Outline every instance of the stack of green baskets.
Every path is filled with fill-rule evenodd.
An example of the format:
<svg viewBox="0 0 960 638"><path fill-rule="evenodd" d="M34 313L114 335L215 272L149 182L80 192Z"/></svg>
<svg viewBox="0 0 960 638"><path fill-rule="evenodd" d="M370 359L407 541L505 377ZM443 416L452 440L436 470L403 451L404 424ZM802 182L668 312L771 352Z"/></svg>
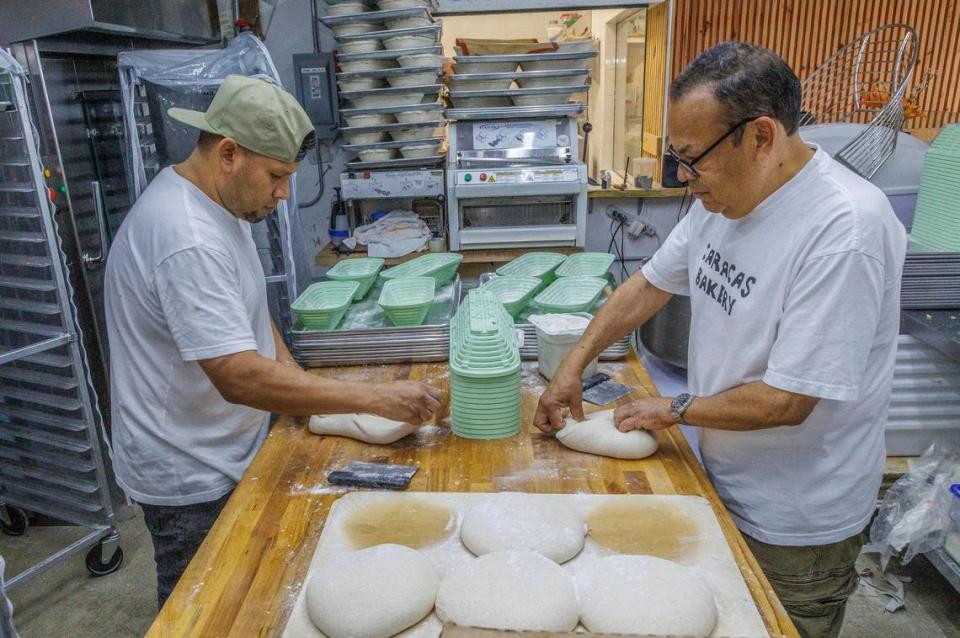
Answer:
<svg viewBox="0 0 960 638"><path fill-rule="evenodd" d="M595 277L561 277L540 293L534 298L534 302L541 312L554 313L562 313L585 312L593 308L608 283L606 279Z"/></svg>
<svg viewBox="0 0 960 638"><path fill-rule="evenodd" d="M544 252L529 252L509 262L496 270L497 274L503 276L514 276L535 277L541 280L541 286L536 292L544 288L554 281L556 277L555 272L560 265L566 258L563 254Z"/></svg>
<svg viewBox="0 0 960 638"><path fill-rule="evenodd" d="M614 255L608 253L594 252L586 252L569 255L556 271L556 277L597 277L602 278L606 277L608 270L614 259Z"/></svg>
<svg viewBox="0 0 960 638"><path fill-rule="evenodd" d="M392 324L396 326L417 326L422 324L433 303L436 283L432 277L407 277L388 280L383 286L378 303Z"/></svg>
<svg viewBox="0 0 960 638"><path fill-rule="evenodd" d="M344 316L360 286L357 281L323 281L311 285L291 304L291 308L297 315L305 328L313 330L331 330L337 327Z"/></svg>
<svg viewBox="0 0 960 638"><path fill-rule="evenodd" d="M436 282L436 288L442 287L453 279L462 260L464 255L453 253L429 253L381 272L380 277L385 280L422 276L431 276Z"/></svg>
<svg viewBox="0 0 960 638"><path fill-rule="evenodd" d="M492 293L486 290L473 290L467 296L451 323L449 367L451 376L451 416L453 432L459 436L472 439L497 439L513 436L521 430L521 365L518 342L512 319Z"/></svg>
<svg viewBox="0 0 960 638"><path fill-rule="evenodd" d="M536 292L540 289L542 284L541 280L535 277L515 276L498 276L481 285L481 289L492 292L512 317L516 318L525 307Z"/></svg>
<svg viewBox="0 0 960 638"><path fill-rule="evenodd" d="M360 285L354 297L354 301L360 301L369 291L376 279L378 274L383 267L385 259L380 258L353 258L340 261L327 272L326 277L331 280L340 281L357 281Z"/></svg>
<svg viewBox="0 0 960 638"><path fill-rule="evenodd" d="M915 213L911 230L911 239L924 246L942 252L960 252L960 124L952 124L944 127L927 151L923 163L923 168Z"/></svg>

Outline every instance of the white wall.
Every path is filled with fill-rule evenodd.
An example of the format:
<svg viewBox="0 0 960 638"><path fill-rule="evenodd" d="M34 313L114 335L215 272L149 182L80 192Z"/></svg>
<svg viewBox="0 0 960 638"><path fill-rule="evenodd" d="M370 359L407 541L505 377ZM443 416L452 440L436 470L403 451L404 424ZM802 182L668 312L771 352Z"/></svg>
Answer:
<svg viewBox="0 0 960 638"><path fill-rule="evenodd" d="M547 27L550 20L556 18L560 12L535 12L531 13L517 13L459 16L447 16L442 18L443 25L442 40L445 56L450 57L456 55L453 48L456 38L493 39L534 38L540 41L548 41Z"/></svg>

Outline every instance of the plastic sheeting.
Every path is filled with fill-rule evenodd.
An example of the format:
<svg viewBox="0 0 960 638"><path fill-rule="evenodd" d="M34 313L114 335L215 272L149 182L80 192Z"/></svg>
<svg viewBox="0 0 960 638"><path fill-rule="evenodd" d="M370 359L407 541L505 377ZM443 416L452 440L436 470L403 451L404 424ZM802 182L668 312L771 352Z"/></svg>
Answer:
<svg viewBox="0 0 960 638"><path fill-rule="evenodd" d="M171 105L205 111L223 79L231 73L262 78L282 86L279 74L264 44L251 33L242 33L221 49L177 49L126 51L119 53L118 60L133 193L137 197L162 166L182 161L192 149L198 134L196 130L170 118L166 111ZM270 283L285 282L285 291L274 300L283 332L289 328L289 302L298 295L293 229L299 229L299 213L296 206L296 175L291 178L289 199L278 204L276 241L270 237L270 223L254 227L254 236L260 249L270 252L269 263L263 263ZM151 117L150 124L143 123L141 109L145 98ZM152 153L145 158L145 147Z"/></svg>

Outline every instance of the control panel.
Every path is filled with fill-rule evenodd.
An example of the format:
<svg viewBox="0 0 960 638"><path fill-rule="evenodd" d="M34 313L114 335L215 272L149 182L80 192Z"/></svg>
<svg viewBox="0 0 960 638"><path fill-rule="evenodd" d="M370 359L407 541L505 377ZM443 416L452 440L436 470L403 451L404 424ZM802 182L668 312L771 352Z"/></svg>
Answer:
<svg viewBox="0 0 960 638"><path fill-rule="evenodd" d="M456 185L511 184L529 184L567 182L578 182L580 178L578 168L553 167L538 169L496 169L459 171L456 175Z"/></svg>
<svg viewBox="0 0 960 638"><path fill-rule="evenodd" d="M293 60L298 100L300 101L315 127L317 140L333 140L338 132L337 120L338 114L334 58L332 53L293 54Z"/></svg>

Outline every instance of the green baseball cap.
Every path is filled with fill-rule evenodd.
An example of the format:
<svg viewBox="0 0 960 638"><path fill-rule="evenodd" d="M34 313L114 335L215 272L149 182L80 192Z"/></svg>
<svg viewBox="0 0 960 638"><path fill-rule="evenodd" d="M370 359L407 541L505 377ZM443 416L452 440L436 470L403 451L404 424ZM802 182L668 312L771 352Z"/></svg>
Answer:
<svg viewBox="0 0 960 638"><path fill-rule="evenodd" d="M223 81L206 112L174 107L168 108L168 114L173 118L192 127L211 133L232 138L241 146L253 152L284 162L294 162L302 159L301 149L308 135L314 132L314 127L306 113L295 97L278 86L265 80L238 75L228 75Z"/></svg>

